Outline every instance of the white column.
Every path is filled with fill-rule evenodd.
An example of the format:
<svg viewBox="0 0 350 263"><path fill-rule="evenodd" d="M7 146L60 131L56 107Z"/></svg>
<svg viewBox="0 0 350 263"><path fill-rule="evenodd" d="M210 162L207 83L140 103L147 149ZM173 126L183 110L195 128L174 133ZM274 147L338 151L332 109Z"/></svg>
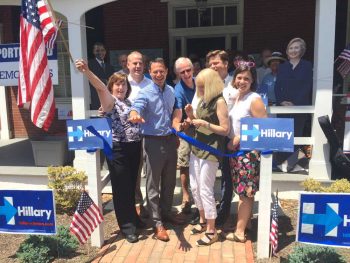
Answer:
<svg viewBox="0 0 350 263"><path fill-rule="evenodd" d="M333 70L335 31L336 9L336 0L316 0L316 7L315 32L314 60L313 89L313 98L315 109L312 125L312 137L314 137L315 141L314 147L312 153L312 158L310 162L309 173L311 177L318 179L325 180L330 179L331 173L331 168L329 160L329 146L327 140L322 131L318 122L318 117L324 115L328 115L331 119L332 111Z"/></svg>
<svg viewBox="0 0 350 263"><path fill-rule="evenodd" d="M260 259L269 257L269 243L270 245L269 238L270 227L271 205L271 195L272 173L272 154L264 155L262 153L261 158L260 168L259 199L259 209L258 224L257 247L257 257Z"/></svg>
<svg viewBox="0 0 350 263"><path fill-rule="evenodd" d="M6 95L6 87L4 86L0 86L0 114L1 130L1 134L0 136L1 140L9 140L11 137L11 132L9 128L8 113L8 107Z"/></svg>
<svg viewBox="0 0 350 263"><path fill-rule="evenodd" d="M100 156L99 150L94 153L90 153L80 150L75 152L74 167L87 173L88 177L88 187L90 196L95 203L102 211L101 188L101 179ZM77 71L74 64L70 63L72 98L73 119L84 119L88 118L87 114L88 104L87 98L88 98L89 87L87 79L83 74ZM86 32L85 28L73 25L68 25L68 29L70 48L73 59L83 58L87 58L86 36ZM103 221L94 231L91 236L91 244L94 246L101 247L104 242ZM85 14L80 17L72 16L67 18L74 23L78 23L81 25L85 25Z"/></svg>

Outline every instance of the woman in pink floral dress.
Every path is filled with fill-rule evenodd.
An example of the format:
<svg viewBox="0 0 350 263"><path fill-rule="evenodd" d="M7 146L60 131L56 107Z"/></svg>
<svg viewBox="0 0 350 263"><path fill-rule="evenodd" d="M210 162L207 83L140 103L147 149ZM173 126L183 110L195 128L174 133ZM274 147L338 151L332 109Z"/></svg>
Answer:
<svg viewBox="0 0 350 263"><path fill-rule="evenodd" d="M232 172L233 183L234 191L239 195L238 214L237 224L235 232L227 235L226 238L237 242L246 242L245 231L246 227L250 219L254 201L254 197L259 185L259 178L260 156L257 151L251 151L241 156L229 159ZM232 84L239 92L234 105L229 114L231 125L230 141L227 146L232 151L239 149L240 139L240 129L241 119L248 117L262 118L267 116L265 106L259 94L255 93L256 87L256 76L255 63L250 61L241 61L235 72Z"/></svg>

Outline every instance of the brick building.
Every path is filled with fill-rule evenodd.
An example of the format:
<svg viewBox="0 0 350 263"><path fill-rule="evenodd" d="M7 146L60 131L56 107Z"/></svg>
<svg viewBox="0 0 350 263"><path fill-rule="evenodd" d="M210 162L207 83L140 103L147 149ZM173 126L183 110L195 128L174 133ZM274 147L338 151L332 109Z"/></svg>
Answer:
<svg viewBox="0 0 350 263"><path fill-rule="evenodd" d="M146 1L136 0L101 1L110 2L102 5L97 4L85 13L86 25L94 27L96 30L86 29L86 48L89 53L94 42L99 41L104 42L108 50L111 64L118 67L116 58L118 54L132 50L140 50L150 56L161 55L170 62L180 55L190 55L195 53L201 58L209 49L243 50L257 55L263 47L267 47L284 52L286 45L290 39L297 36L305 39L308 47L305 57L313 62L315 38L315 20L316 0L306 1L300 0L294 1L264 0L208 0L206 9L199 13L194 0L150 0ZM29 110L19 109L16 105L17 87L6 87L4 91L5 97L0 103L6 102L6 107L10 137L39 137L45 135L43 131L33 126L30 120ZM59 85L55 86L56 107L72 108L72 85L70 68L68 56L62 45L62 39L58 39ZM18 31L20 7L0 4L0 37L1 43L15 43L19 41ZM346 38L350 38L348 19L349 1L338 0L336 16L335 55L339 53L345 45ZM65 133L65 120L58 120L56 115L56 120L50 129L49 134ZM63 28L63 32L68 39L69 34L67 28ZM66 19L65 14L59 14L60 18ZM70 42L71 51L76 43ZM54 9L56 2L52 0ZM4 112L0 118L4 119ZM335 75L335 79L340 77Z"/></svg>

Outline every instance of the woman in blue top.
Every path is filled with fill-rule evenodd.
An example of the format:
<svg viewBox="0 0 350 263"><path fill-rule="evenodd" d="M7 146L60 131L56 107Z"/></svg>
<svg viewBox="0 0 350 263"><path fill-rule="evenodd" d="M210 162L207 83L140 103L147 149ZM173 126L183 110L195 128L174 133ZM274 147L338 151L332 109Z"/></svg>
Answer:
<svg viewBox="0 0 350 263"><path fill-rule="evenodd" d="M281 106L306 105L312 105L312 89L313 79L312 64L308 61L302 59L306 49L306 45L304 40L300 38L294 38L288 44L286 52L289 60L279 66L275 86L276 104ZM304 130L308 119L308 114L284 114L280 117L290 118L294 118L294 137L301 137L307 135Z"/></svg>
<svg viewBox="0 0 350 263"><path fill-rule="evenodd" d="M106 86L99 78L90 71L85 61L81 60L77 60L75 64L77 69L85 74L92 85L96 90L102 106L102 110L106 113L106 116L112 119L113 153L113 160L107 160L109 169L113 195L113 201L115 212L120 229L130 243L137 242L136 227L144 227L144 224L137 215L135 207L135 190L141 154L141 146L140 129L139 124L134 124L128 121L128 117L132 103L128 100L131 90L126 74L120 73L114 73L110 78Z"/></svg>

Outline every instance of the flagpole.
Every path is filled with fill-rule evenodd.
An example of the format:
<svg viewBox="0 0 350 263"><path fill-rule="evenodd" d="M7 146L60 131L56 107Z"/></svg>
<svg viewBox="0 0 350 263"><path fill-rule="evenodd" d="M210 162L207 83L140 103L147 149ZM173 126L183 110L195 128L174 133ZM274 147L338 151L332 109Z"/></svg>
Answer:
<svg viewBox="0 0 350 263"><path fill-rule="evenodd" d="M57 27L57 20L55 16L54 9L52 7L50 0L43 0L47 2L49 7L50 7L51 11L51 13L55 22L56 26L57 29L63 42L65 48L68 53L69 56L72 63L74 64L74 61L68 46L67 41L64 36L60 28L61 27Z"/></svg>

